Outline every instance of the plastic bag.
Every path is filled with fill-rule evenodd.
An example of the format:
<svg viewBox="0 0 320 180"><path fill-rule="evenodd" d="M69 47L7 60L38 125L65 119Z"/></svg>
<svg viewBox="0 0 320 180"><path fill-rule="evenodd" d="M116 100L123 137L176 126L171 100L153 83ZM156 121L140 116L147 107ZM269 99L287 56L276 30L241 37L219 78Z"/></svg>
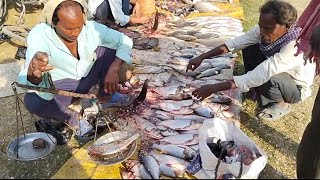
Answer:
<svg viewBox="0 0 320 180"><path fill-rule="evenodd" d="M240 178L247 179L257 179L260 173L264 168L267 163L267 157L266 153L262 150L247 136L237 127L233 124L220 118L214 118L212 119L205 120L203 126L199 130L199 149L201 160L201 165L202 169L197 172L194 176L200 179L212 179L217 178L227 174L231 174L236 178L242 170ZM220 161L219 167L217 173L217 177L215 175L216 166L218 162L218 158L212 153L207 143L212 143L213 139L221 139L221 141L233 141L237 147L244 146L246 147L256 154L257 158L248 165L243 164L241 169L241 162L234 162L230 164Z"/></svg>

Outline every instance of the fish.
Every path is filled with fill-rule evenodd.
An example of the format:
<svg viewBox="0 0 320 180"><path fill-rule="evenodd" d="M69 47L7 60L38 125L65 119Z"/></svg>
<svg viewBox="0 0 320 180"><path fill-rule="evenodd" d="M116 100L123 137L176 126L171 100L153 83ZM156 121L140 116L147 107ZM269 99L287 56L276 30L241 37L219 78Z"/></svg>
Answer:
<svg viewBox="0 0 320 180"><path fill-rule="evenodd" d="M180 172L177 174L182 174L184 173L187 166L189 162L185 160L168 155L155 153L156 152L152 151L148 154L154 157L159 163L166 165L173 169L174 169L175 172Z"/></svg>
<svg viewBox="0 0 320 180"><path fill-rule="evenodd" d="M223 11L212 3L208 2L201 2L196 4L195 3L194 8L197 10L201 13L217 12L223 12Z"/></svg>
<svg viewBox="0 0 320 180"><path fill-rule="evenodd" d="M139 138L139 134L136 134L131 137L127 139L121 140L117 140L110 143L103 143L91 146L88 148L89 154L90 155L108 155L117 153L124 150L136 140Z"/></svg>
<svg viewBox="0 0 320 180"><path fill-rule="evenodd" d="M187 93L177 93L177 94L165 96L164 97L160 97L160 99L167 100L171 100L178 101L192 99L192 95Z"/></svg>
<svg viewBox="0 0 320 180"><path fill-rule="evenodd" d="M213 33L198 33L194 35L197 39L207 39L214 38L218 38L221 36L219 34Z"/></svg>
<svg viewBox="0 0 320 180"><path fill-rule="evenodd" d="M157 141L161 144L168 144L185 145L194 145L199 143L199 135L197 134L180 134L178 135L165 137Z"/></svg>
<svg viewBox="0 0 320 180"><path fill-rule="evenodd" d="M190 35L186 35L179 34L172 36L174 37L181 40L188 41L193 41L197 39L196 37Z"/></svg>
<svg viewBox="0 0 320 180"><path fill-rule="evenodd" d="M214 113L212 109L206 106L202 106L202 107L195 108L194 110L198 115L209 118L213 118L214 117Z"/></svg>
<svg viewBox="0 0 320 180"><path fill-rule="evenodd" d="M166 126L167 127L174 130L194 130L199 129L202 125L204 123L192 120L164 120L166 121L161 121L158 125Z"/></svg>
<svg viewBox="0 0 320 180"><path fill-rule="evenodd" d="M190 146L189 147L196 151L199 149L199 144Z"/></svg>
<svg viewBox="0 0 320 180"><path fill-rule="evenodd" d="M176 101L169 100L165 100L161 102L158 104L157 105L163 110L169 112L181 109L183 107L191 106L193 104L193 100L191 98L190 100Z"/></svg>
<svg viewBox="0 0 320 180"><path fill-rule="evenodd" d="M177 135L180 134L176 131L172 129L167 128L164 130L160 130L160 131L163 137L164 135L164 137Z"/></svg>
<svg viewBox="0 0 320 180"><path fill-rule="evenodd" d="M181 175L176 174L176 173L173 168L171 168L168 166L164 164L160 163L159 162L160 173L165 176L169 177L173 177L173 178L177 177L181 177L184 175L182 174L183 175L179 174Z"/></svg>
<svg viewBox="0 0 320 180"><path fill-rule="evenodd" d="M219 94L215 94L210 98L205 100L206 102L206 100L210 102L222 104L224 104L228 105L232 103L232 101L231 97L227 96L228 95Z"/></svg>
<svg viewBox="0 0 320 180"><path fill-rule="evenodd" d="M132 172L122 171L121 174L122 179L141 179L141 177L137 176Z"/></svg>
<svg viewBox="0 0 320 180"><path fill-rule="evenodd" d="M153 156L144 154L140 154L139 157L140 160L153 179L160 179L160 170L159 165L157 161Z"/></svg>
<svg viewBox="0 0 320 180"><path fill-rule="evenodd" d="M152 138L157 139L161 139L162 137L161 133L157 127L158 126L156 126L150 122L145 119L140 117L137 115L132 115L133 120L134 119L136 123L138 128L144 131L143 132L143 133Z"/></svg>
<svg viewBox="0 0 320 180"><path fill-rule="evenodd" d="M159 110L157 110L156 112L155 110L156 117L162 120L169 120L174 118L175 116L175 115L168 112L163 111ZM159 114L159 118L158 116Z"/></svg>
<svg viewBox="0 0 320 180"><path fill-rule="evenodd" d="M182 130L176 131L180 134L199 134L199 130L198 129L196 130Z"/></svg>
<svg viewBox="0 0 320 180"><path fill-rule="evenodd" d="M128 160L124 162L124 165L129 171L133 172L135 176L140 177L143 179L152 179L151 175L149 173L145 168L144 165L139 162L140 161L134 160Z"/></svg>
<svg viewBox="0 0 320 180"><path fill-rule="evenodd" d="M187 160L192 160L196 154L196 152L194 150L187 146L181 145L171 145L173 144L163 145L153 144L151 147L151 148L156 149L162 152L163 153L179 158Z"/></svg>
<svg viewBox="0 0 320 180"><path fill-rule="evenodd" d="M176 93L180 92L183 87L184 86L178 85L174 85L170 86L160 87L154 88L150 88L150 91L153 91L160 95L164 96L176 94Z"/></svg>
<svg viewBox="0 0 320 180"><path fill-rule="evenodd" d="M208 77L219 74L221 71L221 69L217 68L210 68L212 69L208 69L202 72L198 75L195 77L199 78Z"/></svg>
<svg viewBox="0 0 320 180"><path fill-rule="evenodd" d="M203 72L204 71L212 68L212 65L209 63L203 62L205 63L201 63L200 66L195 69L195 70L199 72Z"/></svg>
<svg viewBox="0 0 320 180"><path fill-rule="evenodd" d="M188 107L183 107L178 110L176 110L170 111L171 114L180 115L189 115L193 113L194 111Z"/></svg>
<svg viewBox="0 0 320 180"><path fill-rule="evenodd" d="M183 115L185 116L181 115L178 115L174 116L174 119L177 120L193 120L201 122L202 122L207 118L201 117L203 116L193 115Z"/></svg>

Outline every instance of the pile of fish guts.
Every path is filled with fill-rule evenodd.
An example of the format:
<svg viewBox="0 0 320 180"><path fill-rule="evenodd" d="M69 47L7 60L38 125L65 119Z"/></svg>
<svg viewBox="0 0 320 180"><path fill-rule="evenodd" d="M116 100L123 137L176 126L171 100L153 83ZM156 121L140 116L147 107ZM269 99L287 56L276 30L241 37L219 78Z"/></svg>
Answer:
<svg viewBox="0 0 320 180"><path fill-rule="evenodd" d="M233 99L223 94L215 94L203 101L196 100L191 94L195 87L188 85L175 84L163 87L148 87L147 93L144 102L137 107L132 111L119 113L119 117L115 123L115 127L119 130L133 134L139 134L141 139L141 148L138 160L128 160L123 163L127 170L120 173L124 179L159 179L161 175L174 178L183 177L187 166L195 156L198 149L199 137L198 129L203 125L204 120L218 116L230 118L234 115L231 111L228 111ZM135 135L129 139L137 138Z"/></svg>

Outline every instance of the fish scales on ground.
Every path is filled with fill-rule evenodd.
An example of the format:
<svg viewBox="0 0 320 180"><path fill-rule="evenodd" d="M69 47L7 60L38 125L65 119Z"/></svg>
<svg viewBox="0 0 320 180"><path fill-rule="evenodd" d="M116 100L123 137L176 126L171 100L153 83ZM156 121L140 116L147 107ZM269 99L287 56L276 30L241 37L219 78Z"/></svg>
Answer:
<svg viewBox="0 0 320 180"><path fill-rule="evenodd" d="M167 145L163 145L153 144L151 147L151 148L156 149L168 155L170 155L179 158L187 160L192 160L196 154L196 151L187 146L181 145L173 145L169 144Z"/></svg>
<svg viewBox="0 0 320 180"><path fill-rule="evenodd" d="M140 160L153 179L160 179L160 170L159 165L157 161L153 156L142 154L140 154L139 157Z"/></svg>
<svg viewBox="0 0 320 180"><path fill-rule="evenodd" d="M169 128L175 130L194 130L199 129L202 125L204 123L193 120L164 120L166 121L162 121L157 125L161 125Z"/></svg>

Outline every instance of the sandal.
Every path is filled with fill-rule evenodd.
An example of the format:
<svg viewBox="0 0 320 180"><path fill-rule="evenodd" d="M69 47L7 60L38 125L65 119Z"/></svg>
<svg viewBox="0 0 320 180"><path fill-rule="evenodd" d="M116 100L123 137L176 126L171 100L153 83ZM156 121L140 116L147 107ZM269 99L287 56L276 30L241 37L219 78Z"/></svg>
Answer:
<svg viewBox="0 0 320 180"><path fill-rule="evenodd" d="M279 106L275 103L272 103L272 104L268 106L262 110L258 113L257 118L264 121L274 121L279 119L289 113L291 110L290 106L287 107L289 108L285 108L285 109Z"/></svg>
<svg viewBox="0 0 320 180"><path fill-rule="evenodd" d="M134 39L133 44L133 48L141 50L145 50L154 48L155 47L159 44L159 39L158 39L154 37L145 37L147 38L142 38Z"/></svg>
<svg viewBox="0 0 320 180"><path fill-rule="evenodd" d="M119 107L128 106L130 101L134 98L126 94L116 93L118 92L114 93L109 101L105 103L101 104L102 109L105 109L111 107Z"/></svg>

